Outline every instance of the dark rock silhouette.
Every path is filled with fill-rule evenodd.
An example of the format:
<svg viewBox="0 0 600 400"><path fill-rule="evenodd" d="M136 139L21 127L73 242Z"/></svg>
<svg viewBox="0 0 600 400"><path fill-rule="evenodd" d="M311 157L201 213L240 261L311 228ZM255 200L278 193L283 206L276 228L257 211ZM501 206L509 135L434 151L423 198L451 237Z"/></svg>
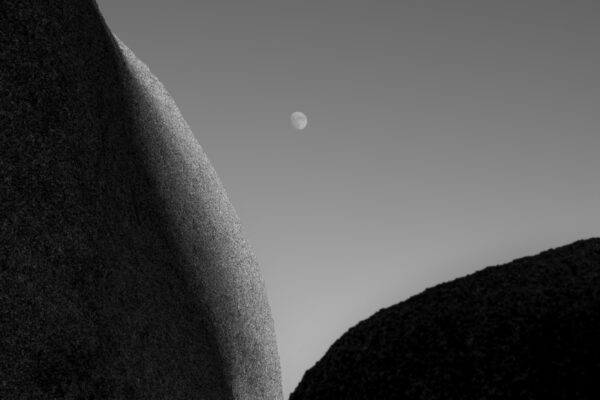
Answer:
<svg viewBox="0 0 600 400"><path fill-rule="evenodd" d="M112 36L93 0L2 1L0 7L0 399L281 399L279 363L270 311L256 260L244 238L236 215L215 172L168 94L146 67L121 43Z"/></svg>
<svg viewBox="0 0 600 400"><path fill-rule="evenodd" d="M511 399L600 399L597 380L600 373L600 239L590 239L544 252L536 256L522 258L502 266L490 267L468 276L436 286L394 306L381 310L352 328L334 343L322 359L305 374L289 400L351 399L404 399L408 400Z"/></svg>

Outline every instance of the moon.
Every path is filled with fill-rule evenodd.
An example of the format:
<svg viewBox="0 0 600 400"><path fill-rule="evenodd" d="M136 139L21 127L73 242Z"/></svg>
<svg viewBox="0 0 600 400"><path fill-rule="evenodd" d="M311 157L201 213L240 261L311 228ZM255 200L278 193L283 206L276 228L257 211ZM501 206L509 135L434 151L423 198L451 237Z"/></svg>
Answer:
<svg viewBox="0 0 600 400"><path fill-rule="evenodd" d="M296 112L292 113L290 118L292 126L297 130L303 130L307 125L307 118L305 114L301 112Z"/></svg>

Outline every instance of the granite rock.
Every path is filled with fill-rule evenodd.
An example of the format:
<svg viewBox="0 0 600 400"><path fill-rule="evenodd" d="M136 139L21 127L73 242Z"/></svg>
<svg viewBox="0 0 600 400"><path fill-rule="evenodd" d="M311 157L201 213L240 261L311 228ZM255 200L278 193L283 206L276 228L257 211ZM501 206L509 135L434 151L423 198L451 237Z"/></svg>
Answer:
<svg viewBox="0 0 600 400"><path fill-rule="evenodd" d="M0 7L0 399L281 399L280 370L271 315L263 281L254 255L244 236L237 216L215 172L168 93L150 71L108 30L94 0L27 1L5 0Z"/></svg>
<svg viewBox="0 0 600 400"><path fill-rule="evenodd" d="M484 399L491 400L565 399L570 400L600 398L600 389L596 383L600 370L600 239L589 239L514 261L505 265L486 268L468 276L433 287L414 297L378 312L349 330L333 344L321 360L307 372L289 400L353 399L460 400Z"/></svg>

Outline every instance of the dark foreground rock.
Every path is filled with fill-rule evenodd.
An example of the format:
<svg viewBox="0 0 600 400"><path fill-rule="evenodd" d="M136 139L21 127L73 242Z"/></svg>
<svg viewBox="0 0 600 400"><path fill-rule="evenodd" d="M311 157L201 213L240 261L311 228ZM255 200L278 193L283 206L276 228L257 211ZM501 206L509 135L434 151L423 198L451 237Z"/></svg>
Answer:
<svg viewBox="0 0 600 400"><path fill-rule="evenodd" d="M502 266L490 267L471 275L439 285L396 305L380 311L351 329L334 343L322 359L308 371L290 399L294 400L357 399L383 400L390 399L423 400L496 399L500 400L591 399L600 398L600 282L600 239L590 239L514 261Z"/></svg>
<svg viewBox="0 0 600 400"><path fill-rule="evenodd" d="M0 5L0 399L281 399L280 373L272 321L262 281L254 255L242 235L238 219L212 167L167 92L142 63L109 32L93 0L1 1Z"/></svg>

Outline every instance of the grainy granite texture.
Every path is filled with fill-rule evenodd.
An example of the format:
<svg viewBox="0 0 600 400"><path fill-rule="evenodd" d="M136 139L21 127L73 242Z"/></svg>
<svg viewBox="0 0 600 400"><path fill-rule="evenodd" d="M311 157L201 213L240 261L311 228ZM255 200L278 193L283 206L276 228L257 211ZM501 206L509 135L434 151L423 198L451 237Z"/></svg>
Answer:
<svg viewBox="0 0 600 400"><path fill-rule="evenodd" d="M281 399L280 372L273 323L261 275L253 253L242 234L239 219L229 201L216 173L165 88L123 43L118 41L125 60L126 94L130 100L136 125L135 143L153 179L156 193L160 198L165 215L166 229L177 245L180 267L191 284L191 290L208 308L224 362L226 377L236 399Z"/></svg>
<svg viewBox="0 0 600 400"><path fill-rule="evenodd" d="M550 399L581 400L600 399L600 388L597 383L600 371L600 239L590 239L514 261L502 266L490 267L468 276L436 286L392 307L381 310L352 328L334 343L322 359L306 373L290 399L295 400L367 399L372 400L463 400L483 399L490 400L545 400Z"/></svg>
<svg viewBox="0 0 600 400"><path fill-rule="evenodd" d="M242 236L239 221L215 173L168 94L142 63L112 37L93 0L0 1L0 399L281 399L279 367L272 322L260 273L252 252Z"/></svg>

